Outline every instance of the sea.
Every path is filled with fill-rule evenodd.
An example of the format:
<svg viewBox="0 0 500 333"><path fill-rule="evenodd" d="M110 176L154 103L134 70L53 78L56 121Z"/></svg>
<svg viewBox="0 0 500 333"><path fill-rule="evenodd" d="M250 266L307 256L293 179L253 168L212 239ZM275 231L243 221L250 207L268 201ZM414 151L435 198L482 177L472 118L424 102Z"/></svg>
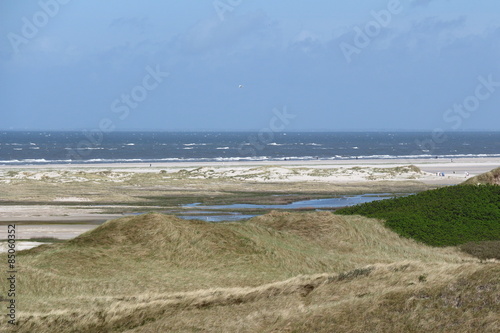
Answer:
<svg viewBox="0 0 500 333"><path fill-rule="evenodd" d="M93 163L145 163L168 162L219 162L242 161L322 160L443 158L454 159L473 157L500 157L500 132L451 132L447 133L429 132L275 132L268 131L254 132L117 132L79 131L0 131L0 165L84 164Z"/></svg>

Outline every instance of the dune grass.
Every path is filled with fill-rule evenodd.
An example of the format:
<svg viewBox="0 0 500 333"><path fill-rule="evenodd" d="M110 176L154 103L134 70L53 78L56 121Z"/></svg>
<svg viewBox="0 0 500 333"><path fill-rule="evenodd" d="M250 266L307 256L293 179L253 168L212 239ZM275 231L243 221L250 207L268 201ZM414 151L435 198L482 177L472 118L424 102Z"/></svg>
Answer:
<svg viewBox="0 0 500 333"><path fill-rule="evenodd" d="M463 184L476 185L483 185L487 184L492 185L500 185L500 167L490 171L471 178L465 181Z"/></svg>
<svg viewBox="0 0 500 333"><path fill-rule="evenodd" d="M65 243L46 245L18 253L20 305L18 332L155 332L159 331L186 332L202 331L213 332L271 332L270 326L277 332L287 332L288 325L298 331L325 332L339 321L348 324L344 305L370 307L396 298L402 300L431 285L439 289L457 278L456 273L471 274L492 267L478 264L474 259L454 248L432 248L401 237L385 228L381 221L357 216L337 216L328 212L300 213L272 212L245 222L212 224L199 221L187 221L171 216L154 213L109 221L99 227ZM326 316L329 312L333 317L324 328L307 327L311 320L310 315ZM490 310L489 305L480 316L485 323Z"/></svg>
<svg viewBox="0 0 500 333"><path fill-rule="evenodd" d="M461 245L460 248L463 251L470 254L483 260L492 259L500 260L500 241L483 241L479 242L471 242Z"/></svg>

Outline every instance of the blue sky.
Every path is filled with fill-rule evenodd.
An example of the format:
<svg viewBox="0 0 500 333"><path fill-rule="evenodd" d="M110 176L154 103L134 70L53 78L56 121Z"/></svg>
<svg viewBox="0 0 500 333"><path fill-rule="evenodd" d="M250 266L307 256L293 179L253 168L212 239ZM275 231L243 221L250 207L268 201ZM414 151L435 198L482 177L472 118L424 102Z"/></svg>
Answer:
<svg viewBox="0 0 500 333"><path fill-rule="evenodd" d="M412 0L308 1L220 0L198 1L62 0L15 1L0 0L0 129L29 130L109 129L124 130L258 130L268 126L278 109L291 115L285 129L290 131L303 130L499 130L500 123L500 2L496 0Z"/></svg>

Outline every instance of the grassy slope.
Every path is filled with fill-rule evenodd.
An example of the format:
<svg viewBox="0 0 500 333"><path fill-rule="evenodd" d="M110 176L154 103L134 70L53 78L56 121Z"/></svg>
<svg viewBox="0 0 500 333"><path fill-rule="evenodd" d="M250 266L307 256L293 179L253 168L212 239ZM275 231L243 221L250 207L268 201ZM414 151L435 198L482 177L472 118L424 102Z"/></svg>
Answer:
<svg viewBox="0 0 500 333"><path fill-rule="evenodd" d="M463 244L467 242L489 240L500 240L500 185L463 185L447 187L419 193L411 196L369 203L347 208L337 211L338 214L357 214L386 220L386 225L401 235L435 246L446 246Z"/></svg>
<svg viewBox="0 0 500 333"><path fill-rule="evenodd" d="M363 331L361 321L354 324L344 310L352 307L360 315L368 316L370 327L396 332L398 327L384 321L378 324L376 318L388 314L374 306L390 303L390 315L397 318L399 306L423 293L431 295L422 302L410 302L409 308L426 303L425 310L404 321L408 326L417 327L427 312L444 311L454 309L442 301L442 292L462 279L471 285L460 285L469 291L484 283L498 291L498 266L480 265L454 249L434 249L400 237L383 227L380 221L356 216L336 216L327 212L305 213L273 212L244 223L209 224L202 222L181 220L171 216L152 214L113 220L69 242L45 246L20 253L19 282L21 311L19 332L105 332L131 330L135 332L165 331L166 327L177 327L171 331L190 332L198 331L231 332L271 331L268 327L285 332L288 326L304 331L328 332L335 325L353 325L353 332ZM488 316L498 306L498 302L484 306L475 321L493 325ZM486 282L475 278L473 274L483 274ZM331 318L316 322L315 316ZM462 310L472 311L475 303Z"/></svg>
<svg viewBox="0 0 500 333"><path fill-rule="evenodd" d="M500 167L490 171L471 178L464 182L463 184L467 184L474 185L483 184L500 185Z"/></svg>
<svg viewBox="0 0 500 333"><path fill-rule="evenodd" d="M356 271L342 275L330 275L320 282L313 279L308 284L287 281L287 292L295 285L296 293L284 292L278 296L270 297L262 289L260 298L243 297L237 300L225 298L227 302L179 309L173 309L153 322L124 331L130 333L177 332L259 332L267 333L288 332L313 332L318 333L347 332L453 332L457 333L484 332L498 332L500 325L498 314L500 310L498 298L500 291L499 284L500 266L454 265L445 264L425 265L417 263L399 263L391 265L375 265L369 273L361 274Z"/></svg>

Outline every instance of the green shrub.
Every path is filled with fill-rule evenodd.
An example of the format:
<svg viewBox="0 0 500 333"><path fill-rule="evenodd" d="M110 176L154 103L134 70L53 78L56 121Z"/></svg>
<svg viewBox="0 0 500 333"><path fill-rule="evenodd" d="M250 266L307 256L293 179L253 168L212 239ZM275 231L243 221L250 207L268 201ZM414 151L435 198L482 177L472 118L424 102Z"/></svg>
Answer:
<svg viewBox="0 0 500 333"><path fill-rule="evenodd" d="M500 240L500 185L462 185L448 187L422 192L418 194L400 198L396 198L363 204L338 210L337 214L350 215L361 215L385 220L387 226L404 237L413 238L424 243L435 246L450 246L463 244L469 242Z"/></svg>

